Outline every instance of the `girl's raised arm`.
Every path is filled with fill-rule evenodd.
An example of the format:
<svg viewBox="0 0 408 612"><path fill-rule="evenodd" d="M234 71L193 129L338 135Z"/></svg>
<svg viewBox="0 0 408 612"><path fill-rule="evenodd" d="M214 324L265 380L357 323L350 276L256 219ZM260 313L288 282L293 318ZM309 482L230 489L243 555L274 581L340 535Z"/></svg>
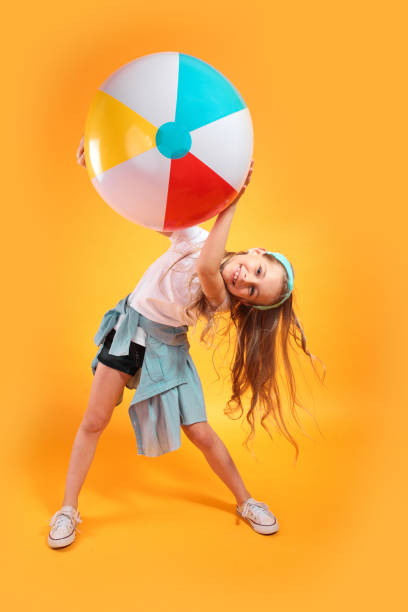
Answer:
<svg viewBox="0 0 408 612"><path fill-rule="evenodd" d="M253 169L254 161L252 160L250 168L244 184L241 190L233 202L228 207L218 214L217 218L202 248L197 262L196 269L204 274L214 275L218 272L224 255L225 247L229 232L232 220L238 201L243 194L250 180Z"/></svg>
<svg viewBox="0 0 408 612"><path fill-rule="evenodd" d="M227 293L223 279L219 268L224 254L225 246L237 202L235 202L219 214L202 248L196 264L196 271L203 291L208 301L215 309L225 301Z"/></svg>
<svg viewBox="0 0 408 612"><path fill-rule="evenodd" d="M203 274L214 275L218 273L224 255L225 247L237 203L237 199L235 201L220 213L219 213L215 222L201 250L196 266L197 271Z"/></svg>

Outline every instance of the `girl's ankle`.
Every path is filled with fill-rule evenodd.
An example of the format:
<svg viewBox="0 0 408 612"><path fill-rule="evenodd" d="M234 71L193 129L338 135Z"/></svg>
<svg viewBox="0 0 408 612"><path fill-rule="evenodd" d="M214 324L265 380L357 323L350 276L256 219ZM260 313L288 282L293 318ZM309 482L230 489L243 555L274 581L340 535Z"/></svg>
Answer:
<svg viewBox="0 0 408 612"><path fill-rule="evenodd" d="M61 508L64 507L73 507L76 511L78 508L78 503L69 503L64 501L61 506Z"/></svg>

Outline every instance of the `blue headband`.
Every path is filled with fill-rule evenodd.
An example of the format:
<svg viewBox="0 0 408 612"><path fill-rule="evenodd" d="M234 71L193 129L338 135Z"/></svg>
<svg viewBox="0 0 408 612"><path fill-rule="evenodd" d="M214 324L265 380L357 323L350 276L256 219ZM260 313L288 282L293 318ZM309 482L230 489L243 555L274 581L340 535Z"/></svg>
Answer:
<svg viewBox="0 0 408 612"><path fill-rule="evenodd" d="M265 306L259 305L250 305L253 307L261 310L265 310L278 307L290 296L293 289L293 272L290 263L287 258L283 255L277 252L266 251L266 253L273 255L277 259L283 264L287 273L288 277L288 292L281 301L275 304Z"/></svg>

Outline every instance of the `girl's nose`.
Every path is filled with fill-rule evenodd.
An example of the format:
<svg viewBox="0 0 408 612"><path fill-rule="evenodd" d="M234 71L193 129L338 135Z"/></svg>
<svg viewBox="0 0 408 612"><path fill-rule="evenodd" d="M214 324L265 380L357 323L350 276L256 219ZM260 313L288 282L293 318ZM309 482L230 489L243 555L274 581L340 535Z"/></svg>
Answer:
<svg viewBox="0 0 408 612"><path fill-rule="evenodd" d="M244 268L243 274L243 278L246 283L253 283L254 277L252 273L248 273Z"/></svg>
<svg viewBox="0 0 408 612"><path fill-rule="evenodd" d="M254 279L250 273L247 273L244 269L243 273L242 278L244 288L245 288L249 285L255 284L254 283Z"/></svg>

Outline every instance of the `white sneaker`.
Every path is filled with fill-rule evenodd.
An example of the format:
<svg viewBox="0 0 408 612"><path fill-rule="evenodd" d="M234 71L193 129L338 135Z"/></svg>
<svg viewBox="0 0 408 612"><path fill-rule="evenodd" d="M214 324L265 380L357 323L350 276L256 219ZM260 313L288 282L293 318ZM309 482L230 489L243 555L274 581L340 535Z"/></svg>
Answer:
<svg viewBox="0 0 408 612"><path fill-rule="evenodd" d="M279 528L277 518L272 513L266 504L258 501L251 497L240 507L237 504L236 509L237 513L245 520L246 520L255 531L262 534L271 534L277 532Z"/></svg>
<svg viewBox="0 0 408 612"><path fill-rule="evenodd" d="M75 539L75 530L77 530L77 524L82 522L79 511L72 506L62 506L62 508L55 513L51 519L49 524L51 527L48 537L48 543L51 548L58 548L66 546L72 543Z"/></svg>

